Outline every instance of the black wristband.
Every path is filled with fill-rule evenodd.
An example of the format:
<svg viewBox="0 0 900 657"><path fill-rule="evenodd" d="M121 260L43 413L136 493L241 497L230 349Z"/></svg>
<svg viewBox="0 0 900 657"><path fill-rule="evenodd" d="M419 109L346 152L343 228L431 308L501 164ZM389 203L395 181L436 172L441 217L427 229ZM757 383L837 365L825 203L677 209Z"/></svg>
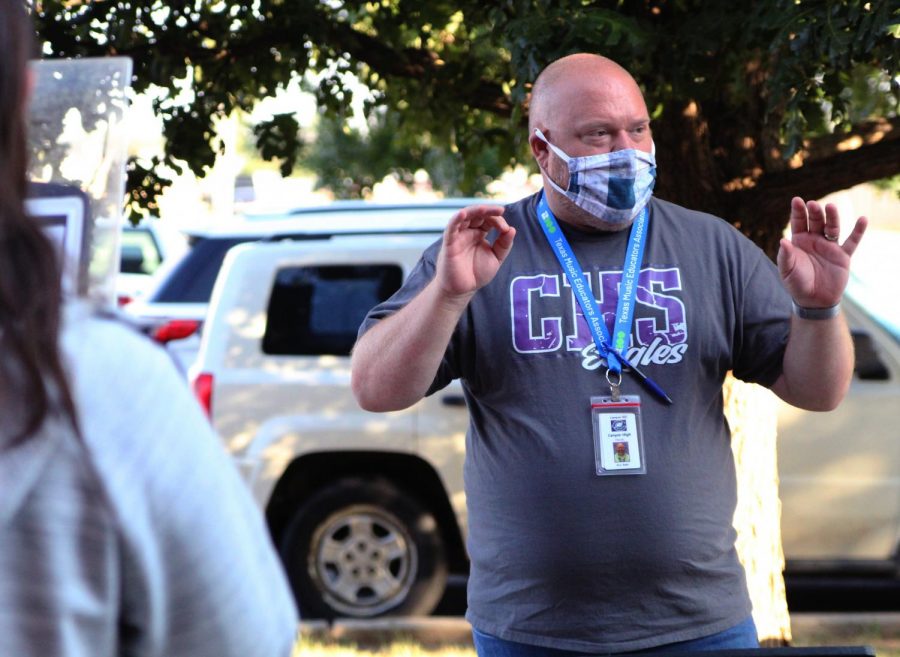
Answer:
<svg viewBox="0 0 900 657"><path fill-rule="evenodd" d="M792 307L795 315L802 319L811 320L825 320L834 318L840 313L840 304L836 304L830 307L822 308L810 308L802 307L792 300Z"/></svg>

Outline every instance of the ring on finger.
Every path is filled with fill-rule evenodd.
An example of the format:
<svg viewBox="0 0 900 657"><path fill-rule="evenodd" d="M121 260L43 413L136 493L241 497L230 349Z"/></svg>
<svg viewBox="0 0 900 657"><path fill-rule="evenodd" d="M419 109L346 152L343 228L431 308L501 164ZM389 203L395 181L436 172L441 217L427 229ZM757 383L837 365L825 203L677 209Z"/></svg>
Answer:
<svg viewBox="0 0 900 657"><path fill-rule="evenodd" d="M839 238L837 235L831 235L826 232L823 231L823 236L824 236L826 240L833 242L837 242Z"/></svg>

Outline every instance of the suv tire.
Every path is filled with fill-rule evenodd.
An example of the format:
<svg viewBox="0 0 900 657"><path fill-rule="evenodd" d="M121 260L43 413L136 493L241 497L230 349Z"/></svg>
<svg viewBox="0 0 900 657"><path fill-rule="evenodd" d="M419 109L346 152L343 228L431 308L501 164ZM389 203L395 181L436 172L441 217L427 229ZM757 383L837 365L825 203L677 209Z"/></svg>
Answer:
<svg viewBox="0 0 900 657"><path fill-rule="evenodd" d="M322 488L307 499L290 520L279 546L284 563L302 614L306 618L368 618L385 615L428 615L436 607L445 589L447 577L447 560L440 528L433 514L412 496L403 492L386 479L345 478Z"/></svg>

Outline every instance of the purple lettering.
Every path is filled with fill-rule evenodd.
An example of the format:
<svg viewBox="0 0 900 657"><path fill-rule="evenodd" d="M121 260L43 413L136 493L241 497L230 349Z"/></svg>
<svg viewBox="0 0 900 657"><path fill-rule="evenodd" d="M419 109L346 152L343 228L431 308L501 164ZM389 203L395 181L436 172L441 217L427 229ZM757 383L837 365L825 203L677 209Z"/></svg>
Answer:
<svg viewBox="0 0 900 657"><path fill-rule="evenodd" d="M650 344L657 336L670 346L687 342L687 330L685 309L682 301L674 296L662 294L667 291L682 291L679 269L672 268L663 270L648 269L641 272L639 279L637 294L638 303L662 311L662 318L657 313L652 316L639 318L636 322L639 344Z"/></svg>
<svg viewBox="0 0 900 657"><path fill-rule="evenodd" d="M532 307L532 299L535 292L541 297L559 297L559 277L548 275L534 275L514 278L511 283L510 292L513 338L514 348L521 353L549 352L559 349L562 343L562 317L541 317L539 312L535 312ZM535 331L538 320L540 327L539 331Z"/></svg>

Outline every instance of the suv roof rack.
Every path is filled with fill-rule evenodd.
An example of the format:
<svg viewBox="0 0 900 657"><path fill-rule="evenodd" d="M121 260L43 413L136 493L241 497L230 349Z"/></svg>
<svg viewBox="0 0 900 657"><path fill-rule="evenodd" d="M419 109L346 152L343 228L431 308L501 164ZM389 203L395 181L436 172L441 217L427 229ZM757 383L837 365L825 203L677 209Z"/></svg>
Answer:
<svg viewBox="0 0 900 657"><path fill-rule="evenodd" d="M443 231L453 212L470 204L466 199L454 199L435 203L402 205L383 205L360 202L337 203L321 208L307 208L294 213L271 214L248 216L236 216L217 222L194 226L184 230L187 235L202 237L236 237L260 240L272 236L309 234L326 236L337 235L380 234L413 231L431 232Z"/></svg>
<svg viewBox="0 0 900 657"><path fill-rule="evenodd" d="M443 232L436 228L411 228L407 229L401 228L388 228L383 230L359 230L330 232L289 232L273 234L260 239L261 242L295 241L318 240L326 240L338 237L379 236L404 235L439 235Z"/></svg>
<svg viewBox="0 0 900 657"><path fill-rule="evenodd" d="M493 199L472 197L458 197L428 201L417 200L408 202L394 202L382 203L359 200L339 200L323 205L303 206L281 211L251 212L243 213L242 217L249 221L263 221L274 218L312 214L323 214L361 211L365 212L369 211L416 210L431 210L443 208L463 208L471 205L497 203Z"/></svg>

